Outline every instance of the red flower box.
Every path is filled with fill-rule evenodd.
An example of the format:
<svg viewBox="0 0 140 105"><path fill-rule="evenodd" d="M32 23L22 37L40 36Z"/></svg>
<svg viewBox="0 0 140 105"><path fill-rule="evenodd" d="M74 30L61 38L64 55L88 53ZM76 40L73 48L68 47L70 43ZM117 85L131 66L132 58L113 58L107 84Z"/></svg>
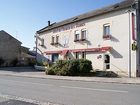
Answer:
<svg viewBox="0 0 140 105"><path fill-rule="evenodd" d="M111 35L103 35L103 39L107 39L107 40L111 39Z"/></svg>

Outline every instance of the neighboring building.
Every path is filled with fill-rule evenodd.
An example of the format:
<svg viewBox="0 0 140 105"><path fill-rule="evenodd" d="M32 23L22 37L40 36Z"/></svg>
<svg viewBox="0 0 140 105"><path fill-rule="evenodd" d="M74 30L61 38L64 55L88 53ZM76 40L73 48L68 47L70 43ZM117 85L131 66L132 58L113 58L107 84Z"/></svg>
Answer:
<svg viewBox="0 0 140 105"><path fill-rule="evenodd" d="M48 21L48 26L38 31L37 30L36 37L37 54L36 58L39 62L40 61L45 58L49 59L50 61L54 62L59 59L67 59L65 60L74 59L88 59L92 61L93 67L94 69L105 70L111 70L115 72L120 75L127 76L134 76L132 77L140 76L140 59L139 38L138 40L136 29L137 29L136 25L137 21L136 11L137 3L133 0L128 0L100 9L83 14L63 21L61 22L50 24L50 21Z"/></svg>
<svg viewBox="0 0 140 105"><path fill-rule="evenodd" d="M4 60L4 64L1 66L15 66L16 63L20 63L21 64L26 65L28 64L27 60L24 60L30 57L28 55L27 57L29 50L30 49L22 46L21 45L22 43L18 40L16 39L6 32L2 30L1 32L0 30L0 58Z"/></svg>

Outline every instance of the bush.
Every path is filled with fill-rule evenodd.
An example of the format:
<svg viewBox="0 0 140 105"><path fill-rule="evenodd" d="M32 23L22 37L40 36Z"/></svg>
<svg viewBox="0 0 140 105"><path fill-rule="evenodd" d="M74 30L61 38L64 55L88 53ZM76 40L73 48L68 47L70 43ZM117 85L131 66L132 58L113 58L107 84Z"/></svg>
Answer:
<svg viewBox="0 0 140 105"><path fill-rule="evenodd" d="M78 60L70 60L68 61L64 60L60 60L58 61L48 69L47 73L51 75L60 75L67 76L65 75L72 76L77 76L89 74L92 69L92 65L91 61L82 59Z"/></svg>
<svg viewBox="0 0 140 105"><path fill-rule="evenodd" d="M34 66L36 64L36 60L34 59L28 59L28 65L30 66Z"/></svg>
<svg viewBox="0 0 140 105"><path fill-rule="evenodd" d="M87 74L88 73L92 70L92 62L88 60L82 60L84 59L80 60L79 66L80 70L80 74L83 75Z"/></svg>
<svg viewBox="0 0 140 105"><path fill-rule="evenodd" d="M4 63L5 62L3 58L0 57L0 65L1 67Z"/></svg>
<svg viewBox="0 0 140 105"><path fill-rule="evenodd" d="M18 59L16 58L12 60L10 64L13 66L17 66L18 62Z"/></svg>

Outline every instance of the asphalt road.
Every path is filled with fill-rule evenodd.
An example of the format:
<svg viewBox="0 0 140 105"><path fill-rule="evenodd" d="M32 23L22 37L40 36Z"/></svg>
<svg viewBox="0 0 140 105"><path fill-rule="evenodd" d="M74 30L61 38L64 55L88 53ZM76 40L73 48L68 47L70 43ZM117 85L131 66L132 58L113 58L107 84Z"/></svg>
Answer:
<svg viewBox="0 0 140 105"><path fill-rule="evenodd" d="M4 76L0 76L0 94L3 94L11 96L21 97L27 99L37 100L41 102L51 102L56 104L65 105L140 105L140 85L124 84L101 83L89 82L76 81L56 80L48 79L30 78L24 77Z"/></svg>

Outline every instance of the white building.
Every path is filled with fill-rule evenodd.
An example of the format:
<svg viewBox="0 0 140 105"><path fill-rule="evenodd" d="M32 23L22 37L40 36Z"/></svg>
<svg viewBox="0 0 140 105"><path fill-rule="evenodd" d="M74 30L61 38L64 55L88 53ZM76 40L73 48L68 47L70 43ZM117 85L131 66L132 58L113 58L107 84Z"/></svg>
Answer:
<svg viewBox="0 0 140 105"><path fill-rule="evenodd" d="M93 67L94 69L105 70L110 70L115 72L120 75L127 76L131 76L133 77L140 76L140 69L139 67L140 63L140 59L139 54L140 52L138 47L139 43L137 35L137 29L136 25L137 21L136 10L135 0L127 0L122 2L103 8L86 13L66 20L56 23L50 24L50 21L48 21L48 26L38 31L37 30L36 39L37 51L38 55L37 56L37 60L40 61L45 58L49 59L50 61L54 62L59 59L67 59L65 60L74 59L80 59L82 58L87 59L92 61Z"/></svg>

